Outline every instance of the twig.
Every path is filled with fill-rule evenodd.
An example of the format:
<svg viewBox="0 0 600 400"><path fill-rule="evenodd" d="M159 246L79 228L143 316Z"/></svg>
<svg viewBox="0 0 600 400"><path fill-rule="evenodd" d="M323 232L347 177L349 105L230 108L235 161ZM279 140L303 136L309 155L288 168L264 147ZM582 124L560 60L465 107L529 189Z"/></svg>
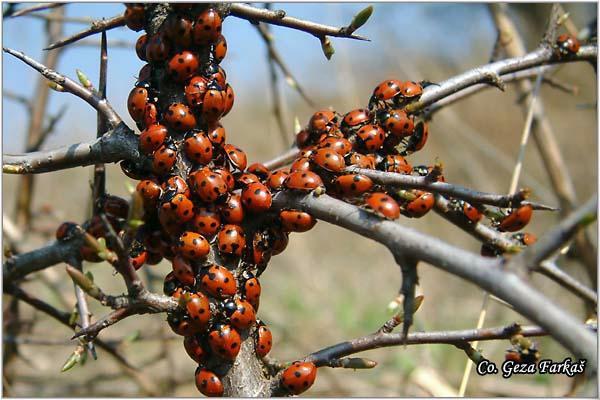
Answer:
<svg viewBox="0 0 600 400"><path fill-rule="evenodd" d="M277 169L289 164L299 156L300 150L295 146L282 154L274 158L263 163L265 166L271 170Z"/></svg>
<svg viewBox="0 0 600 400"><path fill-rule="evenodd" d="M32 6L18 10L9 15L5 15L5 17L16 17L26 15L33 12L64 6L67 3L39 3Z"/></svg>
<svg viewBox="0 0 600 400"><path fill-rule="evenodd" d="M50 116L47 126L43 129L40 137L31 149L28 149L28 151L36 151L40 149L47 138L55 129L56 125L65 114L67 109L66 105L63 105L59 111L54 115Z"/></svg>
<svg viewBox="0 0 600 400"><path fill-rule="evenodd" d="M79 32L73 35L52 44L45 48L44 50L50 50L70 44L75 42L79 40L97 33L116 28L125 25L125 19L123 15L119 15L106 20L105 19L101 20L92 22L90 27Z"/></svg>
<svg viewBox="0 0 600 400"><path fill-rule="evenodd" d="M90 326L90 314L88 305L87 300L83 291L78 285L74 283L75 294L77 301L77 308L79 316L80 321L80 325L84 330ZM89 341L86 346L91 355L95 360L97 358L95 349L93 341Z"/></svg>
<svg viewBox="0 0 600 400"><path fill-rule="evenodd" d="M47 13L32 13L27 15L29 17L35 18L48 21L54 21L66 23L71 23L88 24L93 23L94 19L87 17L81 17L59 16ZM48 44L50 44L55 41L53 41Z"/></svg>
<svg viewBox="0 0 600 400"><path fill-rule="evenodd" d="M122 121L118 114L112 108L106 100L100 98L91 91L78 84L72 80L60 74L40 63L27 56L22 52L17 51L4 47L3 50L19 59L38 71L47 79L61 86L64 90L73 94L85 101L98 111L104 115L112 126L115 127Z"/></svg>
<svg viewBox="0 0 600 400"><path fill-rule="evenodd" d="M106 176L105 169L105 165L102 163L96 163L94 167L94 174L92 195L93 213L94 215L98 215L101 210L101 206L99 200L105 193ZM98 96L103 99L106 99L107 69L108 58L107 51L107 41L106 32L102 32L101 40L100 59L100 73L98 91ZM108 129L106 120L102 114L98 111L97 118L97 138L101 138L105 134Z"/></svg>
<svg viewBox="0 0 600 400"><path fill-rule="evenodd" d="M26 97L22 95L13 92L7 89L3 89L3 94L6 99L12 100L25 106L30 113L33 106L30 100Z"/></svg>
<svg viewBox="0 0 600 400"><path fill-rule="evenodd" d="M123 49L130 50L135 47L135 43L126 40L122 40L112 39L107 42L108 47L114 49ZM82 40L71 46L67 48L82 47L101 47L101 41L95 40Z"/></svg>
<svg viewBox="0 0 600 400"><path fill-rule="evenodd" d="M597 307L598 301L597 293L580 282L565 272L553 262L548 261L544 261L532 269L546 276L586 301Z"/></svg>
<svg viewBox="0 0 600 400"><path fill-rule="evenodd" d="M498 207L515 208L520 206L529 195L529 190L522 190L514 194L508 195L503 195L480 192L457 185L444 182L433 181L426 176L414 176L368 169L363 169L352 166L346 168L346 172L361 174L367 176L379 184L404 188L423 189L435 193L447 195L474 203L493 205ZM530 202L526 202L535 209L540 210L556 210L555 208L546 205Z"/></svg>
<svg viewBox="0 0 600 400"><path fill-rule="evenodd" d="M5 154L3 158L3 172L13 174L35 174L91 165L97 163L111 163L123 160L139 160L140 156L138 149L138 140L134 133L124 124L120 124L114 129L108 132L100 138L90 142L79 143L50 150L40 151L17 155Z"/></svg>
<svg viewBox="0 0 600 400"><path fill-rule="evenodd" d="M273 11L254 7L241 3L231 3L229 10L231 15L248 20L252 22L262 22L294 29L309 33L317 37L329 36L356 39L358 40L369 41L367 38L352 34L347 33L340 28L325 25L286 16L284 10L277 10Z"/></svg>
<svg viewBox="0 0 600 400"><path fill-rule="evenodd" d="M406 254L431 264L474 283L509 303L520 313L545 329L560 343L579 357L586 357L595 370L597 363L597 347L595 336L589 333L581 323L570 314L556 306L551 301L510 271L502 267L504 259L488 259L449 245L437 239L432 238L393 222L384 220L345 202L324 195L317 197L311 194L303 195L287 192L280 192L274 196L273 205L274 210L286 207L296 208L308 212L317 218L337 225L384 244L394 254Z"/></svg>

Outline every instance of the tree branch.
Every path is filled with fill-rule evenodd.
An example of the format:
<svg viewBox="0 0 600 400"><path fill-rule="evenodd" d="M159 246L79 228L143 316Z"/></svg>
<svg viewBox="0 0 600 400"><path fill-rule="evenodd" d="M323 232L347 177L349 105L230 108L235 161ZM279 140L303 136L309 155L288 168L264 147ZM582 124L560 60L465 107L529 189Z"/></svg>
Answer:
<svg viewBox="0 0 600 400"><path fill-rule="evenodd" d="M67 3L39 3L16 11L8 15L3 15L6 17L16 17L26 15L32 12L40 11L63 6Z"/></svg>
<svg viewBox="0 0 600 400"><path fill-rule="evenodd" d="M123 15L119 15L106 20L105 19L101 20L92 22L90 27L79 32L75 34L50 45L43 50L50 50L67 45L97 33L105 31L119 27L125 25L125 19Z"/></svg>
<svg viewBox="0 0 600 400"><path fill-rule="evenodd" d="M580 282L565 272L554 263L545 260L531 270L538 272L551 279L574 294L586 301L592 304L593 307L597 307L598 301L597 293Z"/></svg>
<svg viewBox="0 0 600 400"><path fill-rule="evenodd" d="M280 168L289 164L297 158L300 154L300 150L294 145L292 148L274 158L262 163L271 170L274 170Z"/></svg>

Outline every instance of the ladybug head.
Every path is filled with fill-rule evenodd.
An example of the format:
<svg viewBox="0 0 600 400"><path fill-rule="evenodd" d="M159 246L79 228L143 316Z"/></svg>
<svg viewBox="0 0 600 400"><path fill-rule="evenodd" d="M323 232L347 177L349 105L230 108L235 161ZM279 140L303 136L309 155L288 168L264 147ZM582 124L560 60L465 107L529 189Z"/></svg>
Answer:
<svg viewBox="0 0 600 400"><path fill-rule="evenodd" d="M232 300L228 300L221 303L220 307L224 312L226 315L230 315L234 313L237 309L237 307L236 303Z"/></svg>

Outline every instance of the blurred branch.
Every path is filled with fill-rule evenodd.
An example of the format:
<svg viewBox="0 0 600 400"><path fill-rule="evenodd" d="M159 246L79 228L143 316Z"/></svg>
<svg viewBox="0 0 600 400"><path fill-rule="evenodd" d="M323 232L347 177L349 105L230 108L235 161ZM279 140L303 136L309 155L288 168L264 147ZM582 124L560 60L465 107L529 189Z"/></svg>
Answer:
<svg viewBox="0 0 600 400"><path fill-rule="evenodd" d="M118 125L122 121L118 114L114 111L108 102L104 99L99 98L93 91L87 89L70 79L60 74L40 63L27 56L22 52L17 51L4 47L3 50L29 65L36 70L47 79L62 87L66 91L75 95L85 101L98 111L104 115L113 127Z"/></svg>
<svg viewBox="0 0 600 400"><path fill-rule="evenodd" d="M368 41L369 39L356 35L352 33L348 33L341 28L337 28L291 17L287 17L285 11L281 10L272 10L258 8L242 3L231 3L229 9L230 14L236 17L248 20L253 23L262 22L294 29L309 33L318 37L330 36L355 39Z"/></svg>
<svg viewBox="0 0 600 400"><path fill-rule="evenodd" d="M26 107L29 113L31 113L33 106L30 100L26 97L22 95L13 92L7 89L3 89L3 94L6 99L12 100L16 102L21 104Z"/></svg>
<svg viewBox="0 0 600 400"><path fill-rule="evenodd" d="M297 158L300 154L300 150L295 146L280 155L270 160L263 162L264 165L271 170L274 170L280 168L289 164Z"/></svg>
<svg viewBox="0 0 600 400"><path fill-rule="evenodd" d="M33 13L26 15L29 17L35 18L48 21L54 21L66 23L70 23L89 24L94 22L93 18L87 17L79 17L59 16L48 13ZM53 41L48 44L54 43Z"/></svg>
<svg viewBox="0 0 600 400"><path fill-rule="evenodd" d="M391 221L383 220L357 207L325 195L317 197L312 194L302 195L285 191L274 195L273 206L275 210L285 207L306 211L317 218L334 224L384 244L394 255L407 256L430 263L450 273L461 277L479 286L512 305L514 309L549 332L554 338L577 356L587 358L595 371L597 367L597 347L595 336L589 333L582 323L548 299L513 273L503 268L504 259L488 259L460 249Z"/></svg>
<svg viewBox="0 0 600 400"><path fill-rule="evenodd" d="M16 11L3 17L16 17L26 15L33 12L45 10L64 6L67 3L39 3Z"/></svg>
<svg viewBox="0 0 600 400"><path fill-rule="evenodd" d="M120 48L130 50L135 47L135 43L125 40L112 39L107 42L108 48ZM101 47L101 41L95 40L82 40L68 48L79 47Z"/></svg>
<svg viewBox="0 0 600 400"><path fill-rule="evenodd" d="M79 32L73 35L56 42L46 47L44 50L50 50L58 48L75 42L84 38L100 32L106 31L112 29L125 25L125 19L123 15L119 15L106 20L105 19L92 22L90 27Z"/></svg>
<svg viewBox="0 0 600 400"><path fill-rule="evenodd" d="M587 302L591 303L593 307L597 307L598 301L597 293L566 273L553 262L547 261L543 261L537 266L532 268L532 270L538 272L551 279L563 287L567 289Z"/></svg>
<svg viewBox="0 0 600 400"><path fill-rule="evenodd" d="M98 215L100 212L100 204L99 200L105 193L106 178L105 165L102 163L96 163L94 167L94 173L92 195L92 206L94 215ZM107 53L107 39L106 32L102 32L101 38L100 55L100 67L98 91L98 96L103 99L106 99L107 73L108 56ZM107 121L99 111L97 114L97 139L101 138L108 130Z"/></svg>

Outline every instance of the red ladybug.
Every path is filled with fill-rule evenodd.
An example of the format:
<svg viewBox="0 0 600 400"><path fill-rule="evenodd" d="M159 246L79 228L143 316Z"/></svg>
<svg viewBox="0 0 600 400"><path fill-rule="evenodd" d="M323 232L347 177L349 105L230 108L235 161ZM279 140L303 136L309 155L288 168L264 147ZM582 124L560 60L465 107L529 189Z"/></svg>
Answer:
<svg viewBox="0 0 600 400"><path fill-rule="evenodd" d="M213 172L217 174L222 177L226 184L229 191L233 191L235 188L235 179L232 173L225 167L217 167L213 169Z"/></svg>
<svg viewBox="0 0 600 400"><path fill-rule="evenodd" d="M418 218L423 216L429 212L433 207L435 203L435 198L432 193L426 192L417 191L418 197L407 204L406 209L407 212L410 217Z"/></svg>
<svg viewBox="0 0 600 400"><path fill-rule="evenodd" d="M164 21L162 28L165 36L174 44L182 47L183 48L191 48L192 44L192 38L193 26L192 21L185 17L177 14L172 14Z"/></svg>
<svg viewBox="0 0 600 400"><path fill-rule="evenodd" d="M229 144L225 144L223 147L226 157L232 167L240 171L244 171L247 165L247 158L245 152L239 148L233 145Z"/></svg>
<svg viewBox="0 0 600 400"><path fill-rule="evenodd" d="M193 207L194 207L192 202L185 194L179 193L172 189L165 193L164 196L160 199L161 203L161 211L163 211L172 219L179 223L184 223L191 220L194 216Z"/></svg>
<svg viewBox="0 0 600 400"><path fill-rule="evenodd" d="M143 125L144 127L148 127L157 124L159 119L158 114L158 110L155 103L147 103L147 104L144 111L143 121Z"/></svg>
<svg viewBox="0 0 600 400"><path fill-rule="evenodd" d="M202 290L213 297L222 298L232 296L237 292L237 285L234 276L227 268L217 265L213 265L204 272L200 282Z"/></svg>
<svg viewBox="0 0 600 400"><path fill-rule="evenodd" d="M204 362L204 361L207 356L207 351L203 347L195 334L191 336L186 336L184 339L184 348L189 356L195 361L200 364Z"/></svg>
<svg viewBox="0 0 600 400"><path fill-rule="evenodd" d="M256 321L256 314L252 305L246 300L235 299L235 300L226 302L223 306L223 308L231 324L234 328L242 330L247 329L253 325Z"/></svg>
<svg viewBox="0 0 600 400"><path fill-rule="evenodd" d="M143 245L139 242L135 242L130 251L129 260L131 264L135 270L139 270L145 263L147 258L147 252Z"/></svg>
<svg viewBox="0 0 600 400"><path fill-rule="evenodd" d="M147 155L152 153L163 145L168 134L168 130L165 126L158 124L154 125L148 126L145 130L141 132L139 139L139 146L142 153Z"/></svg>
<svg viewBox="0 0 600 400"><path fill-rule="evenodd" d="M313 172L309 171L294 171L289 174L284 183L287 189L291 189L305 191L311 191L323 186L323 183L319 175Z"/></svg>
<svg viewBox="0 0 600 400"><path fill-rule="evenodd" d="M311 229L317 222L315 218L309 214L305 212L293 210L282 210L279 215L282 227L285 231L292 232L305 232Z"/></svg>
<svg viewBox="0 0 600 400"><path fill-rule="evenodd" d="M330 136L328 136L318 142L318 147L323 148L330 148L336 152L343 157L347 154L352 150L352 145L347 139Z"/></svg>
<svg viewBox="0 0 600 400"><path fill-rule="evenodd" d="M266 267L271 258L272 254L272 250L268 235L264 232L258 231L254 233L251 249L250 247L249 252L253 263L256 267L261 268Z"/></svg>
<svg viewBox="0 0 600 400"><path fill-rule="evenodd" d="M173 129L179 132L184 132L188 131L192 129L196 126L196 119L193 114L187 106L181 103L174 103L168 106L167 111L164 116L164 120L167 125Z"/></svg>
<svg viewBox="0 0 600 400"><path fill-rule="evenodd" d="M172 330L177 334L183 336L190 336L195 334L202 333L206 331L206 327L198 324L188 316L184 314L182 315L178 313L168 314L167 321Z"/></svg>
<svg viewBox="0 0 600 400"><path fill-rule="evenodd" d="M225 142L226 138L226 134L225 130L221 124L217 122L209 125L207 133L209 139L214 145L218 147L222 146Z"/></svg>
<svg viewBox="0 0 600 400"><path fill-rule="evenodd" d="M129 113L132 118L135 122L141 122L143 119L146 106L148 104L150 95L147 89L143 87L134 87L131 91L128 97L127 104Z"/></svg>
<svg viewBox="0 0 600 400"><path fill-rule="evenodd" d="M162 185L162 189L165 191L173 191L177 194L182 194L188 198L192 195L187 184L184 179L179 176L175 175L171 177L166 181Z"/></svg>
<svg viewBox="0 0 600 400"><path fill-rule="evenodd" d="M121 197L110 195L104 195L99 201L101 202L103 211L109 216L116 218L126 219L128 215L129 211L129 202Z"/></svg>
<svg viewBox="0 0 600 400"><path fill-rule="evenodd" d="M239 225L227 224L222 227L218 234L217 239L218 247L221 254L241 256L246 243L243 229Z"/></svg>
<svg viewBox="0 0 600 400"><path fill-rule="evenodd" d="M514 210L499 223L498 230L503 231L514 232L519 230L526 226L529 222L531 218L533 213L533 209L531 205L527 204L520 207Z"/></svg>
<svg viewBox="0 0 600 400"><path fill-rule="evenodd" d="M211 209L203 207L201 207L195 210L194 217L191 223L194 230L199 233L205 236L212 236L217 233L221 224L220 217L218 213Z"/></svg>
<svg viewBox="0 0 600 400"><path fill-rule="evenodd" d="M316 378L317 368L313 363L296 361L282 373L282 386L292 394L297 395L305 391L311 387Z"/></svg>
<svg viewBox="0 0 600 400"><path fill-rule="evenodd" d="M62 241L67 241L73 238L77 231L77 224L72 222L63 222L57 229L55 235L57 240Z"/></svg>
<svg viewBox="0 0 600 400"><path fill-rule="evenodd" d="M290 171L309 171L311 166L309 157L301 157L299 158L298 158L292 163L290 167Z"/></svg>
<svg viewBox="0 0 600 400"><path fill-rule="evenodd" d="M573 55L578 52L580 47L580 43L577 38L571 35L567 34L563 34L557 37L556 43L557 47L560 54L565 55Z"/></svg>
<svg viewBox="0 0 600 400"><path fill-rule="evenodd" d="M360 153L354 152L350 152L352 153L347 154L345 158L347 165L353 165L360 168L370 169L374 169L375 165L373 159L364 155Z"/></svg>
<svg viewBox="0 0 600 400"><path fill-rule="evenodd" d="M127 4L126 9L124 15L126 24L130 29L135 31L139 31L143 29L144 19L144 6L141 4Z"/></svg>
<svg viewBox="0 0 600 400"><path fill-rule="evenodd" d="M392 100L401 94L402 82L398 80L387 80L380 83L375 89L369 103L369 108L371 109L379 102L385 102L389 100Z"/></svg>
<svg viewBox="0 0 600 400"><path fill-rule="evenodd" d="M400 208L396 201L388 195L384 193L380 192L376 192L367 196L365 205L367 209L371 210L376 214L384 218L394 220L392 219L397 219L400 215Z"/></svg>
<svg viewBox="0 0 600 400"><path fill-rule="evenodd" d="M219 65L213 62L208 62L210 63L204 64L203 75L210 83L217 84L214 86L220 90L225 91L226 83L226 73L224 69Z"/></svg>
<svg viewBox="0 0 600 400"><path fill-rule="evenodd" d="M194 76L190 81L185 87L184 91L187 105L194 109L198 109L203 105L204 97L208 89L208 81L204 77L200 76Z"/></svg>
<svg viewBox="0 0 600 400"><path fill-rule="evenodd" d="M177 252L184 257L190 260L196 260L204 258L209 254L210 250L210 245L206 239L202 235L195 232L185 231L179 238L177 245Z"/></svg>
<svg viewBox="0 0 600 400"><path fill-rule="evenodd" d="M247 167L247 172L250 173L254 174L262 181L264 181L268 179L271 173L271 171L264 164L260 163L253 163Z"/></svg>
<svg viewBox="0 0 600 400"><path fill-rule="evenodd" d="M206 165L212 160L213 154L212 144L204 132L200 131L196 131L184 141L184 151L189 160L201 165Z"/></svg>
<svg viewBox="0 0 600 400"><path fill-rule="evenodd" d="M213 45L213 55L215 62L219 63L225 58L227 51L227 43L225 38L222 34L218 36L218 37Z"/></svg>
<svg viewBox="0 0 600 400"><path fill-rule="evenodd" d="M255 345L256 353L259 358L265 357L270 351L272 347L272 334L270 330L265 325L261 323L256 331L256 341Z"/></svg>
<svg viewBox="0 0 600 400"><path fill-rule="evenodd" d="M279 190L283 189L285 180L289 174L289 169L283 169L272 172L268 178L267 183L268 187L272 190Z"/></svg>
<svg viewBox="0 0 600 400"><path fill-rule="evenodd" d="M169 42L162 33L157 33L149 38L146 47L146 58L148 62L158 62L163 61L167 59L171 49L171 46Z"/></svg>
<svg viewBox="0 0 600 400"><path fill-rule="evenodd" d="M242 204L241 196L237 194L232 194L228 199L223 205L219 207L219 211L224 221L230 224L241 224L244 219L245 213Z"/></svg>
<svg viewBox="0 0 600 400"><path fill-rule="evenodd" d="M463 212L466 217L473 223L477 223L478 222L483 218L483 214L476 208L472 206L468 203L467 202L463 202Z"/></svg>
<svg viewBox="0 0 600 400"><path fill-rule="evenodd" d="M367 109L356 109L347 113L343 118L341 125L341 130L346 134L353 130L359 129L362 126L371 122L372 117L370 113Z"/></svg>
<svg viewBox="0 0 600 400"><path fill-rule="evenodd" d="M212 351L222 357L229 360L234 360L239 352L240 348L241 340L239 333L229 325L217 325L214 330L209 333L208 340L209 345Z"/></svg>
<svg viewBox="0 0 600 400"><path fill-rule="evenodd" d="M400 89L401 95L404 99L415 99L421 96L423 92L423 88L421 84L413 81L407 81L403 82Z"/></svg>
<svg viewBox="0 0 600 400"><path fill-rule="evenodd" d="M513 235L512 234L512 238L518 241L525 246L529 246L534 244L537 242L537 238L534 234L530 233L518 233Z"/></svg>
<svg viewBox="0 0 600 400"><path fill-rule="evenodd" d="M242 190L241 200L245 210L256 213L267 211L271 206L272 202L272 197L270 192L266 186L261 183L252 183Z"/></svg>
<svg viewBox="0 0 600 400"><path fill-rule="evenodd" d="M138 82L146 81L150 79L151 76L152 68L150 64L145 64L140 70L138 73Z"/></svg>
<svg viewBox="0 0 600 400"><path fill-rule="evenodd" d="M189 51L185 50L174 55L168 63L167 66L167 73L173 81L180 83L184 82L195 75L199 67L199 61L197 55Z"/></svg>
<svg viewBox="0 0 600 400"><path fill-rule="evenodd" d="M195 375L195 381L197 389L203 394L208 397L222 397L224 390L223 384L217 375L210 371L206 369L201 368L197 368Z"/></svg>
<svg viewBox="0 0 600 400"><path fill-rule="evenodd" d="M395 109L385 112L381 117L381 126L393 135L397 137L404 137L408 136L412 134L414 130L414 121L412 117L406 114L403 110L399 109Z"/></svg>
<svg viewBox="0 0 600 400"><path fill-rule="evenodd" d="M211 122L216 122L224 114L227 104L227 96L226 92L219 87L213 84L209 84L208 89L205 94L203 100L202 115L206 121Z"/></svg>
<svg viewBox="0 0 600 400"><path fill-rule="evenodd" d="M361 195L369 191L373 188L373 183L371 179L366 176L358 174L349 174L337 177L334 182L337 192L343 196L347 196L349 197Z"/></svg>
<svg viewBox="0 0 600 400"><path fill-rule="evenodd" d="M319 134L328 132L333 126L337 124L337 115L335 111L325 110L321 110L314 113L309 121L308 127L310 131Z"/></svg>
<svg viewBox="0 0 600 400"><path fill-rule="evenodd" d="M192 267L190 263L180 255L176 255L173 259L172 263L173 275L181 284L192 287L195 283L195 275Z"/></svg>
<svg viewBox="0 0 600 400"><path fill-rule="evenodd" d="M242 293L244 298L253 306L256 311L258 310L259 301L261 292L261 286L259 280L252 273L248 271L244 271L242 275Z"/></svg>
<svg viewBox="0 0 600 400"><path fill-rule="evenodd" d="M143 61L147 61L146 54L146 47L148 40L147 34L143 34L137 39L136 44L136 53L138 57L139 58Z"/></svg>
<svg viewBox="0 0 600 400"><path fill-rule="evenodd" d="M200 14L195 21L193 33L194 42L199 45L203 45L215 42L220 36L222 29L222 19L216 10L209 8Z"/></svg>
<svg viewBox="0 0 600 400"><path fill-rule="evenodd" d="M316 165L325 170L333 172L341 172L345 167L345 162L343 156L338 153L332 148L319 148L313 156L312 160Z"/></svg>
<svg viewBox="0 0 600 400"><path fill-rule="evenodd" d="M202 293L195 293L190 296L189 300L186 304L186 309L190 317L198 324L202 325L207 326L210 318L210 310L209 301L207 297Z"/></svg>
<svg viewBox="0 0 600 400"><path fill-rule="evenodd" d="M428 126L426 122L420 122L416 125L414 133L410 137L407 144L406 148L401 155L406 155L418 151L422 149L426 143L428 138Z"/></svg>
<svg viewBox="0 0 600 400"><path fill-rule="evenodd" d="M379 149L383 145L385 137L385 133L383 129L378 125L368 124L359 129L357 133L358 142L360 146L369 152L373 152Z"/></svg>
<svg viewBox="0 0 600 400"><path fill-rule="evenodd" d="M239 175L236 180L236 188L244 188L251 184L256 183L260 183L260 180L255 174L251 173L244 173L240 175Z"/></svg>
<svg viewBox="0 0 600 400"><path fill-rule="evenodd" d="M223 117L227 115L231 110L234 104L235 99L235 95L233 90L230 84L228 82L225 86L225 103L224 108Z"/></svg>
<svg viewBox="0 0 600 400"><path fill-rule="evenodd" d="M279 229L271 228L269 232L272 250L272 255L277 255L284 251L287 246L289 239L288 233L284 232L285 231Z"/></svg>
<svg viewBox="0 0 600 400"><path fill-rule="evenodd" d="M303 129L296 134L296 144L298 148L303 148L308 145L309 145L312 138L311 134L307 129Z"/></svg>
<svg viewBox="0 0 600 400"><path fill-rule="evenodd" d="M388 172L393 172L403 174L410 174L413 169L409 163L403 156L399 155L388 155L377 165L377 169Z"/></svg>
<svg viewBox="0 0 600 400"><path fill-rule="evenodd" d="M213 203L218 200L225 198L227 195L228 187L224 179L219 175L209 169L203 169L190 174L191 180L191 187L200 198L203 201L207 203Z"/></svg>

